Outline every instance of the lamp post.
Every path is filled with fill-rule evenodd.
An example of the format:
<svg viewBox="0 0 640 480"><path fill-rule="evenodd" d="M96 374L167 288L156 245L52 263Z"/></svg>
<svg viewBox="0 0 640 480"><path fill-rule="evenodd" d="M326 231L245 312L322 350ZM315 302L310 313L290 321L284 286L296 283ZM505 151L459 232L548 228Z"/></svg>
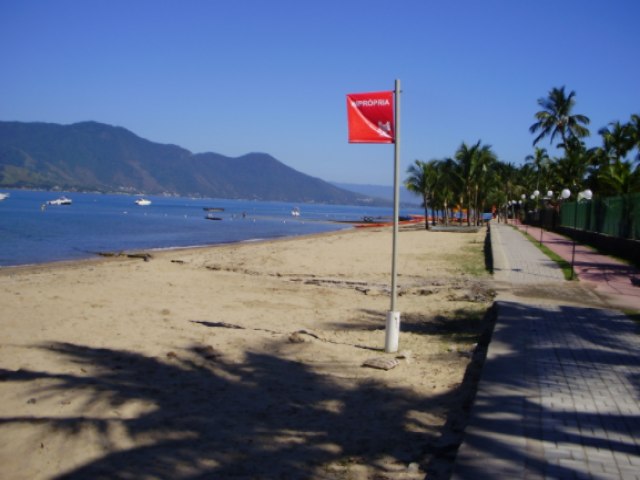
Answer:
<svg viewBox="0 0 640 480"><path fill-rule="evenodd" d="M574 219L573 226L574 230L573 235L572 254L571 263L571 280L573 280L575 276L574 266L575 262L575 249L576 245L577 223L577 217L578 203L583 199L587 200L591 200L593 195L592 191L589 189L587 189L582 192L578 193L574 208Z"/></svg>
<svg viewBox="0 0 640 480"><path fill-rule="evenodd" d="M541 247L542 246L543 240L543 228L542 211L540 214L540 239L539 243ZM546 195L547 196L542 199L545 200L551 200L553 197L553 191L549 190L548 190Z"/></svg>

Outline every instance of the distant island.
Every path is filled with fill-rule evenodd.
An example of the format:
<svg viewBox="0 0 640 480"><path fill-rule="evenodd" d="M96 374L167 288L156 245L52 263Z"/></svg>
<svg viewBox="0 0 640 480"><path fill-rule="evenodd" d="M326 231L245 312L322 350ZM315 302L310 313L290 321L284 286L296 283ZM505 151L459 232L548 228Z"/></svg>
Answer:
<svg viewBox="0 0 640 480"><path fill-rule="evenodd" d="M193 153L177 145L155 143L140 137L126 129L91 121L65 125L37 122L5 122L0 122L0 187L113 193L146 194L294 202L385 206L390 204L390 200L347 190L292 169L266 153L251 153L234 158L215 153Z"/></svg>

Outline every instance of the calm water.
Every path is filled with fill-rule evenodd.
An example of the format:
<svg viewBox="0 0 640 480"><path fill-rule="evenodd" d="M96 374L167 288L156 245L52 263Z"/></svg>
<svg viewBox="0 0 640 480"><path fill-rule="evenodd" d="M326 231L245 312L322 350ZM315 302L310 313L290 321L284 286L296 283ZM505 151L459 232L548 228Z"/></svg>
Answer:
<svg viewBox="0 0 640 480"><path fill-rule="evenodd" d="M300 204L230 200L177 198L147 196L153 203L147 207L134 204L136 196L14 190L1 190L10 193L10 198L0 202L0 267L89 258L97 252L110 252L208 245L318 233L343 229L351 226L332 222L343 220L358 220L364 216L377 217L392 217L392 208ZM48 206L42 210L43 204L64 195L74 202L69 206ZM223 212L212 212L220 221L206 220L203 207L225 208ZM293 217L290 213L294 207L300 208L300 217ZM422 213L418 210L403 210L401 214Z"/></svg>

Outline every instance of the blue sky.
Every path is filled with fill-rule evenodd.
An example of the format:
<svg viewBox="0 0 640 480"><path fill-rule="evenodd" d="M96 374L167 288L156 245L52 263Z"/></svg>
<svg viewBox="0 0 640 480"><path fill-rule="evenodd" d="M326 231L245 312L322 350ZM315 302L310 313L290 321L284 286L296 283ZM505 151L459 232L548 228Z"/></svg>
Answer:
<svg viewBox="0 0 640 480"><path fill-rule="evenodd" d="M124 127L154 142L177 144L194 152L211 151L234 157L250 152L266 152L297 170L329 181L389 185L393 182L393 146L347 144L345 94L393 89L396 77L402 81L400 150L402 174L413 161L451 156L462 142L491 144L501 161L519 164L533 151L529 129L539 105L535 102L554 86L576 91L576 111L591 118L589 147L601 144L597 130L615 120L626 122L632 113L640 113L640 28L640 3L636 0L454 0L450 1L408 0L384 1L224 0L0 0L0 120L70 123L91 120Z"/></svg>

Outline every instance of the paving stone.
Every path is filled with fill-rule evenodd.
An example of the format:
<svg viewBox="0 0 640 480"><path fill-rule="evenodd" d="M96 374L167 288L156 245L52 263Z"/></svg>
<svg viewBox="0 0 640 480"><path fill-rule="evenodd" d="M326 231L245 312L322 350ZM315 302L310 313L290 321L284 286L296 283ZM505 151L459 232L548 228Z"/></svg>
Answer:
<svg viewBox="0 0 640 480"><path fill-rule="evenodd" d="M498 292L496 325L467 431L473 433L474 445L461 444L452 478L513 478L517 479L562 478L627 478L640 480L640 400L637 382L640 377L640 328L621 313L604 308L531 299L523 295L530 288L548 288L557 274L552 264L518 232L504 225L492 226L492 249L499 268L494 270L497 284L505 287ZM566 288L574 289L578 298L591 298L588 292L567 284L560 277L552 288L559 292ZM526 436L524 444L516 441L514 435ZM523 401L517 402L517 395L523 396Z"/></svg>

